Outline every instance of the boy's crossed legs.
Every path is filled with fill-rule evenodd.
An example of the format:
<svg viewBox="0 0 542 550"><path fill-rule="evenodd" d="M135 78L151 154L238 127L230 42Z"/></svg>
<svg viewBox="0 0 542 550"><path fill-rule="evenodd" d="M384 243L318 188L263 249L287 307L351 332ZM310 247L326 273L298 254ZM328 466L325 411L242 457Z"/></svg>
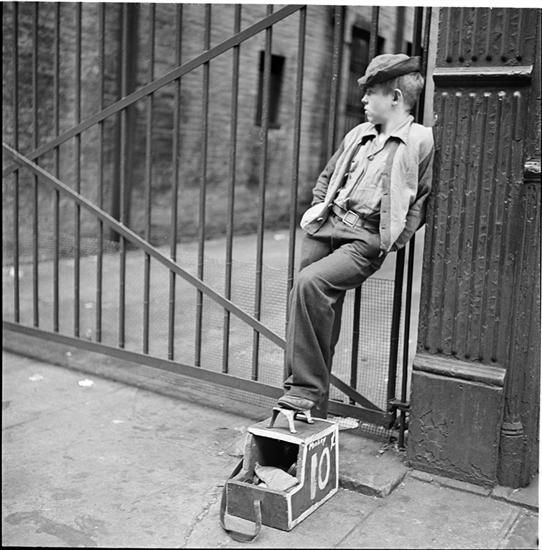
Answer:
<svg viewBox="0 0 542 550"><path fill-rule="evenodd" d="M380 256L380 238L377 224L354 229L347 226L331 215L315 236L306 235L303 242L300 269L290 295L289 312L285 360L286 360L287 377L284 383L285 395L279 399L279 405L296 410L310 410L328 397L329 379L334 351L340 332L342 308L346 291L357 287L382 266L385 256Z"/></svg>

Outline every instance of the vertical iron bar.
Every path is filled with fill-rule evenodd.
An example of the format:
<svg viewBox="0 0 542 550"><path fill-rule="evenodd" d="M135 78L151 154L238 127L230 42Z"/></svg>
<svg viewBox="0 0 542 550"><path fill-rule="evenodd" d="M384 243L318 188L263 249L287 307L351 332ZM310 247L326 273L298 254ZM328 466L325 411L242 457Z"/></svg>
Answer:
<svg viewBox="0 0 542 550"><path fill-rule="evenodd" d="M60 211L60 195L59 191L54 189L53 216L53 225L54 229L53 242L53 332L59 332L59 271L60 249L59 237L60 225L59 217ZM60 109L59 111L60 67L60 3L55 3L54 38L53 101L53 114L54 133L57 137L60 132L59 125ZM60 146L54 148L54 173L57 178L59 177L60 160Z"/></svg>
<svg viewBox="0 0 542 550"><path fill-rule="evenodd" d="M299 165L301 130L301 122L305 52L306 14L306 7L302 7L299 12L300 17L299 21L298 38L297 69L294 122L293 145L293 155L292 178L290 201L289 236L288 268L287 275L287 295L288 297L293 285L295 264L296 232L297 207L299 180ZM286 321L288 321L288 307L286 313Z"/></svg>
<svg viewBox="0 0 542 550"><path fill-rule="evenodd" d="M353 324L352 339L351 362L351 374L350 385L355 388L357 387L359 348L360 331L359 329L360 319L361 297L361 286L355 289L354 296L354 309ZM378 30L379 7L373 7L371 23L369 49L369 58L374 57L376 50ZM350 403L354 403L352 399Z"/></svg>
<svg viewBox="0 0 542 550"><path fill-rule="evenodd" d="M403 333L403 353L401 387L401 402L406 403L407 399L407 395L409 372L409 358L411 311L415 247L416 235L413 235L408 244L408 255L406 286L405 309ZM412 43L412 49L413 55L423 55L422 64L422 73L425 76L426 69L427 51L422 51L422 41L428 38L423 36L423 22L424 8L416 7L414 14L414 19ZM399 431L398 444L400 448L404 448L405 444L406 416L406 412L402 407L399 412ZM416 119L419 123L423 117L423 102L424 94L422 93L416 109ZM430 12L426 13L426 33L429 31L427 23L430 17Z"/></svg>
<svg viewBox="0 0 542 550"><path fill-rule="evenodd" d="M370 35L369 50L369 60L370 60L377 55L379 25L380 7L377 6L372 8L371 21Z"/></svg>
<svg viewBox="0 0 542 550"><path fill-rule="evenodd" d="M337 146L337 133L339 109L340 89L340 85L342 78L342 56L344 41L344 21L346 13L346 6L338 6L334 8L333 17L334 21L333 32L332 76L330 94L328 125L327 158L331 157ZM327 417L329 393L328 393L317 410L317 415L325 418Z"/></svg>
<svg viewBox="0 0 542 550"><path fill-rule="evenodd" d="M204 260L205 226L206 196L207 178L208 136L209 89L209 81L210 63L206 62L203 66L202 120L201 133L203 141L201 155L201 165L199 206L198 255L197 275L199 279L203 280L204 274ZM201 366L201 359L202 327L203 317L203 293L197 290L196 318L195 366ZM211 4L205 4L205 22L204 45L205 50L210 50L211 20Z"/></svg>
<svg viewBox="0 0 542 550"><path fill-rule="evenodd" d="M145 239L150 242L151 236L151 198L152 176L152 139L153 109L154 95L150 94L146 100L146 139L145 162ZM149 350L149 329L150 285L150 276L151 258L149 254L145 253L144 275L143 318L143 353L148 354ZM155 37L155 4L151 3L149 6L149 24L150 28L149 39L149 53L148 82L154 81Z"/></svg>
<svg viewBox="0 0 542 550"><path fill-rule="evenodd" d="M360 325L361 293L362 287L358 286L355 290L354 295L354 306L352 341L351 360L351 370L350 385L355 389L357 388L358 368L359 351L360 329L359 330ZM355 400L350 399L351 404L355 404Z"/></svg>
<svg viewBox="0 0 542 550"><path fill-rule="evenodd" d="M405 249L402 248L396 252L396 261L394 281L393 303L390 342L389 362L388 371L387 399L388 403L395 398L396 388L397 364L400 330L401 308L402 302L402 294L405 254Z"/></svg>
<svg viewBox="0 0 542 550"><path fill-rule="evenodd" d="M290 204L289 235L289 244L287 278L287 285L286 308L285 323L287 327L289 320L289 298L291 290L293 286L295 265L298 190L299 184L299 165L301 130L301 123L305 53L306 17L306 6L300 9L299 16L297 60L296 93L294 120L293 151L292 183L291 187ZM288 375L286 362L284 362L283 376L284 380Z"/></svg>
<svg viewBox="0 0 542 550"><path fill-rule="evenodd" d="M80 334L80 236L81 208L79 204L75 204L75 221L74 280L74 333L77 338ZM81 35L82 7L82 3L76 3L75 66L75 123L78 124L81 120ZM81 190L81 134L75 135L75 152L74 156L75 166L75 182L76 190L79 194Z"/></svg>
<svg viewBox="0 0 542 550"><path fill-rule="evenodd" d="M390 336L390 347L388 365L388 375L387 394L388 410L391 410L390 401L395 398L396 390L397 364L400 330L400 325L402 301L402 291L404 272L405 249L403 248L396 252L396 258L394 282L392 317ZM377 48L379 8L373 8L373 25L375 29L374 37L372 29L371 34L370 52L373 58L376 54Z"/></svg>
<svg viewBox="0 0 542 550"><path fill-rule="evenodd" d="M127 142L128 136L128 108L124 108L120 113L120 187L119 197L120 201L120 223L126 224L126 188L127 160L128 146ZM119 238L120 252L119 256L119 319L118 344L120 348L124 348L125 344L125 318L126 296L126 253L127 245L124 237L120 234ZM126 4L122 4L122 30L121 79L121 96L124 97L128 94L128 61L129 49L128 38L129 16L128 11L130 7Z"/></svg>
<svg viewBox="0 0 542 550"><path fill-rule="evenodd" d="M240 46L236 45L233 49L232 86L230 117L230 140L229 163L228 202L227 210L226 245L225 280L225 296L227 300L231 299L232 274L232 257L234 226L234 216L237 146L238 110L239 88ZM223 343L222 362L222 373L228 373L229 367L230 311L224 309ZM234 24L234 34L240 33L241 19L241 5L235 5Z"/></svg>
<svg viewBox="0 0 542 550"><path fill-rule="evenodd" d="M334 8L334 39L332 65L332 78L330 96L328 127L328 135L327 158L331 157L336 148L337 142L337 128L340 90L340 86L342 63L342 55L344 40L344 22L345 6L338 6Z"/></svg>
<svg viewBox="0 0 542 550"><path fill-rule="evenodd" d="M38 113L39 108L38 101L38 23L39 13L38 2L34 2L33 7L32 42L32 108L33 148L37 148L39 142ZM33 241L33 325L38 328L39 324L39 271L38 260L39 242L38 233L39 229L38 225L39 215L38 209L39 201L38 180L35 174L33 180Z"/></svg>
<svg viewBox="0 0 542 550"><path fill-rule="evenodd" d="M403 333L403 358L401 388L401 402L406 404L407 396L409 370L409 350L410 328L412 293L413 271L414 265L415 243L415 234L408 245L408 250L409 254L407 268L407 274L406 297ZM404 448L404 443L406 424L406 411L400 408L399 417L399 437L398 444L400 448Z"/></svg>
<svg viewBox="0 0 542 550"><path fill-rule="evenodd" d="M361 286L355 289L354 296L354 311L352 337L351 362L350 385L355 388L357 387L358 370L359 350L360 331L359 327L360 323L361 293ZM378 41L378 32L380 7L372 7L369 47L369 59L373 58L376 54Z"/></svg>
<svg viewBox="0 0 542 550"><path fill-rule="evenodd" d="M176 261L177 251L177 227L178 205L179 169L180 123L181 81L179 77L175 82L173 124L172 147L172 188L171 207L170 230L170 256L172 260ZM176 280L176 274L170 270L169 279L169 312L168 335L168 359L173 360L174 356L175 312ZM183 5L177 5L176 18L176 64L181 65L182 45L182 35Z"/></svg>
<svg viewBox="0 0 542 550"><path fill-rule="evenodd" d="M354 306L353 325L352 336L350 386L357 388L358 368L360 331L359 329L360 319L361 297L361 286L355 289L354 294ZM369 49L369 59L376 55L378 32L379 14L380 7L373 7L372 12L370 36ZM352 399L350 403L355 403Z"/></svg>
<svg viewBox="0 0 542 550"><path fill-rule="evenodd" d="M422 67L422 74L427 78L428 58L429 54L432 12L432 7L425 7L425 24L422 32L423 36L422 40L423 42L421 65ZM417 105L417 121L423 123L423 119L425 110L425 102L426 92L425 94L426 87L423 89ZM475 13L479 13L476 10Z"/></svg>
<svg viewBox="0 0 542 550"><path fill-rule="evenodd" d="M13 260L13 270L14 292L13 296L14 304L14 321L19 324L20 318L19 254L19 182L20 176L18 168L14 173L13 231L14 235ZM19 81L18 74L19 70L18 25L19 20L18 13L19 7L18 2L13 2L13 9L13 88L13 141L15 150L19 150Z"/></svg>
<svg viewBox="0 0 542 550"><path fill-rule="evenodd" d="M95 338L97 342L102 342L102 307L103 285L103 261L104 229L103 222L98 219L98 236L96 276L97 285L96 288L96 315ZM106 4L101 2L98 6L99 22L99 29L98 33L99 45L99 109L103 111L104 105L105 83L105 40ZM104 158L105 150L104 146L105 132L105 121L101 120L98 126L99 130L98 173L98 205L103 210L104 196Z"/></svg>
<svg viewBox="0 0 542 550"><path fill-rule="evenodd" d="M421 56L422 60L422 67L421 71L423 75L425 72L427 57L427 51L424 51L425 42L424 39L424 7L416 7L414 10L414 21L413 25L412 48L413 55ZM428 22L428 18L426 18L426 29ZM419 105L418 110L419 112Z"/></svg>
<svg viewBox="0 0 542 550"><path fill-rule="evenodd" d="M259 320L261 315L262 290L263 243L265 223L265 197L267 177L268 136L269 122L269 105L272 52L272 27L267 27L265 34L264 69L263 82L262 115L260 134L260 138L262 145L259 180L259 202L258 219L255 284L254 317ZM259 345L260 335L258 331L254 330L253 335L252 364L252 371L251 375L253 380L259 380ZM273 12L273 6L268 4L266 12L270 16Z"/></svg>
<svg viewBox="0 0 542 550"><path fill-rule="evenodd" d="M394 52L403 52L404 35L406 8L405 6L398 6L395 8L396 14L395 13L394 32Z"/></svg>

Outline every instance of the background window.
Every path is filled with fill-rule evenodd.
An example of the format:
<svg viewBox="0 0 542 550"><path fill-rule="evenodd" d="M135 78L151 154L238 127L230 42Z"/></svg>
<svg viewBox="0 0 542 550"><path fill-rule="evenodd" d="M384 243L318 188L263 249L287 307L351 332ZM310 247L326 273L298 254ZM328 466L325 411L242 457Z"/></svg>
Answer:
<svg viewBox="0 0 542 550"><path fill-rule="evenodd" d="M269 128L280 128L279 116L281 92L284 68L285 57L277 55L271 55L271 66L269 86ZM265 52L261 50L259 61L259 79L256 118L255 122L257 126L262 126L264 86Z"/></svg>

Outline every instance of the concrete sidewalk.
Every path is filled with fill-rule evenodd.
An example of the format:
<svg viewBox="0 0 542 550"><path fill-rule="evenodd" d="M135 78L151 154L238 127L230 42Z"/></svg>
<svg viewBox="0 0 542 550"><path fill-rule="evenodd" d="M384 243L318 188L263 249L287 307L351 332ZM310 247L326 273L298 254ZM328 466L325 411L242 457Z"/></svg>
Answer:
<svg viewBox="0 0 542 550"><path fill-rule="evenodd" d="M189 381L177 383L175 396L158 391L140 377L141 383L113 380L103 372L53 365L44 352L43 362L3 350L2 515L2 546L156 547L361 548L537 548L538 516L538 484L519 491L498 487L492 490L414 471L406 466L400 452L383 442L340 431L340 491L289 533L263 526L259 537L250 545L234 542L219 526L219 510L222 487L242 453L246 428L269 412L262 407L218 398L216 393L199 390ZM214 406L205 405L206 397L214 402Z"/></svg>

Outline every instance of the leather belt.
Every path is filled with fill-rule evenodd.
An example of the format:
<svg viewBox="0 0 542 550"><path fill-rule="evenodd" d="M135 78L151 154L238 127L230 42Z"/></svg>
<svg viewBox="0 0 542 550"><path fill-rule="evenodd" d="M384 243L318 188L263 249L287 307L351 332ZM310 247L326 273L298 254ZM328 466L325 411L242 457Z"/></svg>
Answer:
<svg viewBox="0 0 542 550"><path fill-rule="evenodd" d="M346 211L337 205L333 203L331 210L344 224L351 228L371 226L374 227L378 227L379 223L377 220L371 220L366 217L359 214L351 210Z"/></svg>

